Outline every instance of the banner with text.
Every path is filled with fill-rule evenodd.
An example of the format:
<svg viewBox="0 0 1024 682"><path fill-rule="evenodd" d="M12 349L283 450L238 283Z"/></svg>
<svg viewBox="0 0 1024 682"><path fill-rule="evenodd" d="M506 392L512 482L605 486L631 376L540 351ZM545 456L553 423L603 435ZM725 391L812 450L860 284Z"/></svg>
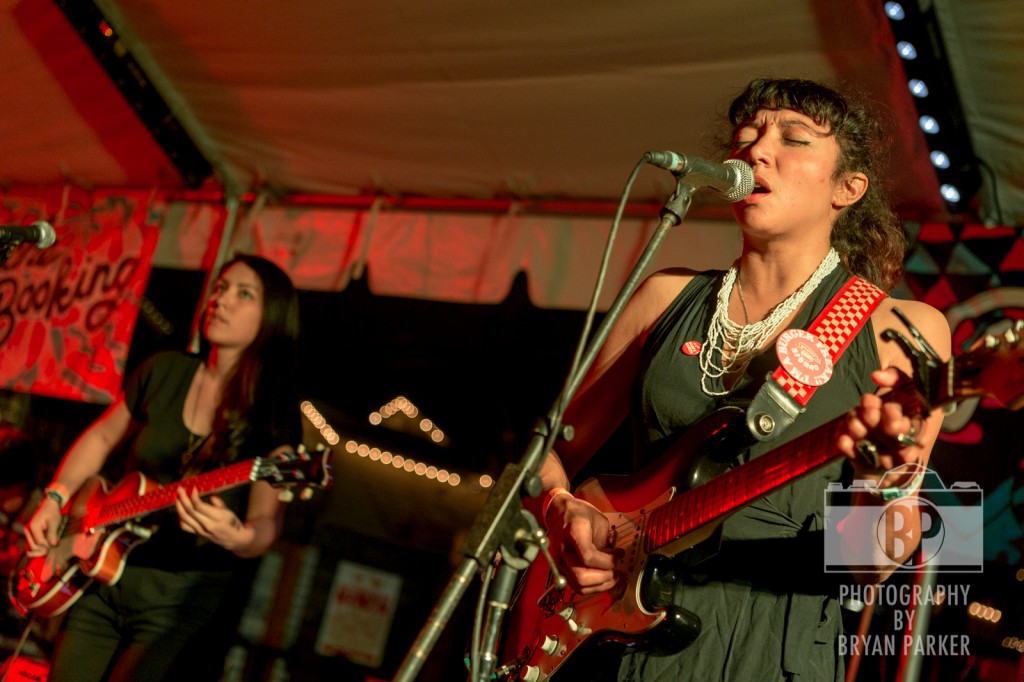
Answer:
<svg viewBox="0 0 1024 682"><path fill-rule="evenodd" d="M26 225L41 219L54 223L57 242L45 249L26 242L15 247L0 268L0 388L104 405L113 401L121 387L129 346L148 279L159 233L145 196L134 197L124 194L105 196L82 192L76 199L63 192L4 197L0 212L0 223Z"/></svg>

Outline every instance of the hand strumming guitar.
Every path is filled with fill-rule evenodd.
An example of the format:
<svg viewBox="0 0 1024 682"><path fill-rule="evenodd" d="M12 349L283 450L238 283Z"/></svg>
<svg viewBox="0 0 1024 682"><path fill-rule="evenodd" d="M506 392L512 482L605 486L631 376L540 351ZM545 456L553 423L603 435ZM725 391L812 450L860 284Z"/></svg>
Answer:
<svg viewBox="0 0 1024 682"><path fill-rule="evenodd" d="M607 517L590 503L576 498L567 493L553 495L546 511L545 520L556 560L573 589L580 594L590 594L611 589L620 577L614 573L615 555L608 551L610 526Z"/></svg>
<svg viewBox="0 0 1024 682"><path fill-rule="evenodd" d="M57 545L59 538L58 534L62 518L62 512L60 504L52 497L45 496L25 527L25 536L27 544L26 555L32 557L41 556Z"/></svg>

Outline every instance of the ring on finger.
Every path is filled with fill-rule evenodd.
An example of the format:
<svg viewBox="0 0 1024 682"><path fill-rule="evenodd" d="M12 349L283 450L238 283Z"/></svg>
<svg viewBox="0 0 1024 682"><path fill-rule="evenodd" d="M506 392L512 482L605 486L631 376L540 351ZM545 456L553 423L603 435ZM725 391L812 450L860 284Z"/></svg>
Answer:
<svg viewBox="0 0 1024 682"><path fill-rule="evenodd" d="M901 446L906 447L917 446L916 434L917 432L916 427L911 426L910 431L899 434L896 438L897 441Z"/></svg>

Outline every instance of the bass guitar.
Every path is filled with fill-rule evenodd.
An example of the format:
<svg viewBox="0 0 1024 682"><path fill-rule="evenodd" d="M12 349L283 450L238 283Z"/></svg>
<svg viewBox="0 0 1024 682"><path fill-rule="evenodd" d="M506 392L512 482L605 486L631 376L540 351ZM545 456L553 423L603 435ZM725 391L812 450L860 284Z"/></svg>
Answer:
<svg viewBox="0 0 1024 682"><path fill-rule="evenodd" d="M285 450L273 456L244 461L166 485L160 485L135 471L112 487L100 476L91 477L66 503L57 546L40 557L23 556L9 576L8 593L12 603L23 616L30 612L44 618L58 615L73 605L94 580L113 585L121 577L129 551L150 537L156 529L139 521L153 512L174 506L179 487L204 494L215 493L263 480L282 490L281 498L286 501L294 496L293 488L301 488L304 497L314 489L328 487L331 481L329 461L331 451L323 446L311 455L301 444L295 451Z"/></svg>
<svg viewBox="0 0 1024 682"><path fill-rule="evenodd" d="M687 647L700 632L700 617L671 603L677 563L670 558L688 550L701 553L700 543L712 536L728 516L757 499L843 456L834 449L844 415L755 458L704 481L693 474L699 463L735 460L736 450L722 453L736 443L736 432L746 428L743 410L725 407L691 428L651 465L629 476L607 475L586 480L573 494L593 504L609 519L611 541L618 553L616 571L625 577L611 591L581 596L568 587L558 587L545 561L533 561L524 576L505 631L499 675L535 682L547 681L558 670L570 674L564 666L583 645L593 653L593 645L610 643L672 653ZM893 393L909 410L919 412L974 396L992 396L1012 410L1024 403L1021 339L1022 324L1000 338L988 337L982 346L942 364L933 357L917 361L914 384L904 382ZM696 482L696 486L676 494L677 485ZM574 666L591 657L581 656Z"/></svg>

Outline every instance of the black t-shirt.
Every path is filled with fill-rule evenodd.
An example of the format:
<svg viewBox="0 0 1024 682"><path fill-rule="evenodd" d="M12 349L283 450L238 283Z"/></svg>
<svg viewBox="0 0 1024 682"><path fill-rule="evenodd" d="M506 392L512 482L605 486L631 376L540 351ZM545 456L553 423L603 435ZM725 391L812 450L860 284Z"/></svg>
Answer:
<svg viewBox="0 0 1024 682"><path fill-rule="evenodd" d="M198 356L172 351L167 351L153 355L128 377L125 384L125 402L132 416L135 428L129 446L128 470L140 472L162 484L181 479L182 456L196 436L189 431L184 422L184 406L189 389L202 361Z"/></svg>
<svg viewBox="0 0 1024 682"><path fill-rule="evenodd" d="M198 440L185 426L184 415L185 400L194 377L202 363L200 357L175 351L167 351L154 354L126 379L124 397L133 420L128 446L127 471L137 471L162 485L181 480L190 441ZM149 540L133 550L128 560L128 566L151 566L171 570L233 570L241 559L225 549L202 538L181 531L175 509L171 508L143 517L145 524L158 523L160 528ZM249 485L243 484L217 494L244 521L248 500ZM263 454L282 444L296 442L287 434L259 449Z"/></svg>

